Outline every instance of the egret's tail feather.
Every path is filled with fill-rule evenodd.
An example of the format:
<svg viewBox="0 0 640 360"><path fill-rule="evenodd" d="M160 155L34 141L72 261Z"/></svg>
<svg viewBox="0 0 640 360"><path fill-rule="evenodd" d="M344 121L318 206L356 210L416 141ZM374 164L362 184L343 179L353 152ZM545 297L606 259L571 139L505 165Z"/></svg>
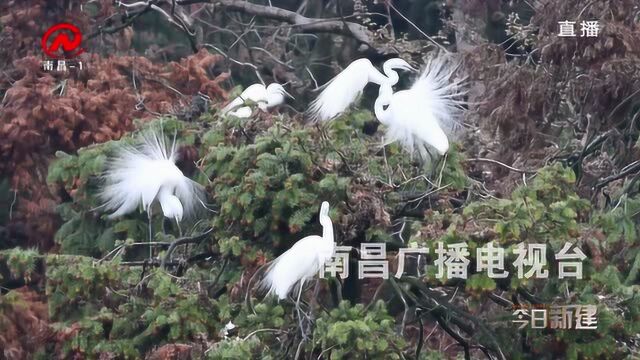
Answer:
<svg viewBox="0 0 640 360"><path fill-rule="evenodd" d="M461 116L462 112L468 104L464 97L468 91L461 90L465 83L466 77L454 79L452 80L461 67L461 61L448 54L439 55L429 60L420 76L413 85L411 89L416 91L425 102L425 107L429 109L434 118L449 137L453 137L462 126Z"/></svg>
<svg viewBox="0 0 640 360"><path fill-rule="evenodd" d="M280 300L285 298L290 289L290 284L279 283L277 279L278 277L277 272L278 274L277 268L278 262L282 259L279 257L275 259L269 264L265 271L264 275L258 285L258 289L267 296L272 295L276 295Z"/></svg>

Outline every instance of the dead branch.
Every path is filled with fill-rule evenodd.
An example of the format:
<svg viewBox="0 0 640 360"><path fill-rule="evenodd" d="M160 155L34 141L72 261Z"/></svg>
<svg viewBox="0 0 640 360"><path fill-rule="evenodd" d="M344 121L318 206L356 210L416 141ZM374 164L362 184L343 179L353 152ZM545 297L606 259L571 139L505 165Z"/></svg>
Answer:
<svg viewBox="0 0 640 360"><path fill-rule="evenodd" d="M631 174L635 174L636 172L640 171L640 161L635 161L635 162L625 167L620 173L603 178L599 180L595 187L598 190L605 186L611 182L625 177Z"/></svg>
<svg viewBox="0 0 640 360"><path fill-rule="evenodd" d="M374 35L365 26L352 22L336 20L309 18L301 15L295 12L279 8L254 4L247 1L227 0L176 0L177 5L187 5L199 3L210 3L219 5L229 11L236 11L255 16L281 21L288 23L302 32L339 34L351 37L375 50L374 41Z"/></svg>
<svg viewBox="0 0 640 360"><path fill-rule="evenodd" d="M166 268L166 265L175 249L177 246L189 243L196 243L200 241L209 235L213 230L211 227L210 229L199 235L191 237L185 237L177 239L171 243L161 263L161 268Z"/></svg>

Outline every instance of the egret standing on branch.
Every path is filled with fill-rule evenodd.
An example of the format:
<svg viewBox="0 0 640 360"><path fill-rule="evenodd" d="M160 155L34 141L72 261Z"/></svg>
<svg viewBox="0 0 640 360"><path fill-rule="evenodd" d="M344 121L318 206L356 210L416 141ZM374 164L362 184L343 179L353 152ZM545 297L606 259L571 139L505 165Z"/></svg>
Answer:
<svg viewBox="0 0 640 360"><path fill-rule="evenodd" d="M275 294L281 300L286 298L292 288L298 287L296 307L301 330L303 334L301 312L299 303L304 283L307 279L311 279L323 269L326 262L334 256L335 246L332 222L329 216L329 203L325 201L321 205L319 216L319 221L323 228L322 236L312 235L297 241L291 248L274 260L267 270L261 285L262 289L268 289L268 294Z"/></svg>
<svg viewBox="0 0 640 360"><path fill-rule="evenodd" d="M372 64L371 61L365 58L361 58L354 61L341 72L326 84L324 89L318 97L312 102L308 111L308 115L312 121L327 121L336 117L348 109L349 106L354 103L369 82L372 82L381 86L384 85L393 86L398 82L399 78L398 74L394 69L409 71L417 71L405 61L399 58L390 59L385 62L383 66L384 74L380 73Z"/></svg>
<svg viewBox="0 0 640 360"><path fill-rule="evenodd" d="M306 237L296 242L291 248L274 260L268 269L262 284L263 288L268 289L268 294L275 294L281 299L285 299L294 285L299 284L299 292L301 292L304 281L313 277L323 268L325 263L333 257L335 248L332 222L328 214L329 210L329 203L325 201L321 205L319 216L319 221L323 228L323 232L322 236L314 235Z"/></svg>
<svg viewBox="0 0 640 360"><path fill-rule="evenodd" d="M248 100L257 103L258 108L263 111L267 111L267 110L284 103L286 96L293 98L293 96L286 92L283 86L277 83L272 83L266 87L262 84L253 84L248 87L237 97L228 104L222 109L222 114L228 114L242 118L247 118L251 116L253 110L248 106L244 106Z"/></svg>
<svg viewBox="0 0 640 360"><path fill-rule="evenodd" d="M199 205L204 206L205 192L202 186L186 177L176 165L177 155L175 136L170 149L166 148L166 140L163 134L158 134L152 129L142 135L142 144L136 147L123 143L118 150L115 157L111 159L103 176L104 184L99 196L103 202L103 206L107 211L114 210L108 217L113 218L130 213L140 206L147 212L149 220L149 235L152 240L151 229L152 205L159 203L164 216L175 220L178 226L183 217L193 215Z"/></svg>
<svg viewBox="0 0 640 360"><path fill-rule="evenodd" d="M444 155L449 149L449 138L459 125L458 117L466 102L461 98L465 93L458 90L463 80L450 81L458 67L457 63L451 63L449 55L441 55L428 62L422 73L410 89L394 93L390 85L382 85L374 106L375 114L379 121L386 126L386 144L398 141L411 153L417 149L422 158L426 160L427 146L434 148L440 155Z"/></svg>

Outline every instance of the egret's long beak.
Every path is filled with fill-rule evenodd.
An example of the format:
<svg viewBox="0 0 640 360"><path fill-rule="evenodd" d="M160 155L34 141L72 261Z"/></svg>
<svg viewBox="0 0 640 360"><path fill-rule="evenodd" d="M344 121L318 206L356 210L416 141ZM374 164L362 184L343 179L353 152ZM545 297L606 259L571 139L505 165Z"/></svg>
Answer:
<svg viewBox="0 0 640 360"><path fill-rule="evenodd" d="M294 97L286 91L283 88L282 90L283 94L294 100L295 100L295 97Z"/></svg>
<svg viewBox="0 0 640 360"><path fill-rule="evenodd" d="M418 69L413 67L409 65L409 66L403 68L403 70L405 70L411 72L417 72L420 70Z"/></svg>

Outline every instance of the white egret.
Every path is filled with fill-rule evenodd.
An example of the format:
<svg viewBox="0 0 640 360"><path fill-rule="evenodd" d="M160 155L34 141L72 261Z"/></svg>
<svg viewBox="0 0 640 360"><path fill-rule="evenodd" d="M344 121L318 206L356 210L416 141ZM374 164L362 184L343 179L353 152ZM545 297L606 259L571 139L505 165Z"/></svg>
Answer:
<svg viewBox="0 0 640 360"><path fill-rule="evenodd" d="M373 65L369 59L362 58L354 61L341 72L326 84L324 89L318 97L312 102L308 111L308 116L314 121L327 121L336 117L345 111L352 104L353 104L369 82L381 85L393 86L398 82L399 78L398 74L394 69L409 71L417 71L404 60L399 58L394 58L386 61L383 65L384 74L380 73Z"/></svg>
<svg viewBox="0 0 640 360"><path fill-rule="evenodd" d="M263 288L267 288L269 294L275 294L281 299L285 299L294 285L299 283L300 293L305 280L314 277L323 267L326 261L330 260L334 253L335 247L332 222L328 215L329 209L329 203L325 201L321 205L319 216L319 221L323 228L323 232L322 236L314 235L306 237L296 242L291 248L274 260L267 270L262 284Z"/></svg>
<svg viewBox="0 0 640 360"><path fill-rule="evenodd" d="M297 286L298 290L296 305L300 327L304 338L300 306L300 298L305 281L314 277L334 255L335 247L332 222L328 214L329 210L329 203L325 201L321 205L319 216L319 221L323 228L322 236L312 235L299 240L288 250L273 261L266 271L266 275L262 281L261 287L268 290L267 295L274 294L281 300L286 298L290 291Z"/></svg>
<svg viewBox="0 0 640 360"><path fill-rule="evenodd" d="M177 153L175 137L169 150L166 146L166 138L151 130L143 133L141 146L133 146L124 144L119 147L116 154L108 163L103 176L104 184L98 195L103 202L102 207L109 211L114 210L108 217L113 218L130 213L140 206L146 211L149 219L149 235L151 240L151 227L152 205L159 203L164 216L175 220L178 226L184 216L192 216L200 205L204 206L205 192L202 186L186 177L175 164L177 160Z"/></svg>
<svg viewBox="0 0 640 360"><path fill-rule="evenodd" d="M257 104L258 108L263 111L267 111L267 110L284 103L286 96L293 98L293 96L286 92L283 86L277 83L271 83L266 87L262 84L253 84L248 87L237 97L228 104L222 109L222 114L229 114L237 117L246 118L250 117L252 113L251 107L247 106L242 106L249 100Z"/></svg>
<svg viewBox="0 0 640 360"><path fill-rule="evenodd" d="M467 102L459 98L465 93L458 90L463 80L450 81L458 65L451 65L448 57L440 56L428 62L420 77L416 80L410 89L393 93L392 87L386 84L380 87L379 95L374 106L375 114L379 121L386 126L386 144L398 141L412 154L415 148L425 160L427 145L433 147L440 155L444 155L449 149L449 139L446 132L451 133L458 124L457 118L463 105Z"/></svg>

